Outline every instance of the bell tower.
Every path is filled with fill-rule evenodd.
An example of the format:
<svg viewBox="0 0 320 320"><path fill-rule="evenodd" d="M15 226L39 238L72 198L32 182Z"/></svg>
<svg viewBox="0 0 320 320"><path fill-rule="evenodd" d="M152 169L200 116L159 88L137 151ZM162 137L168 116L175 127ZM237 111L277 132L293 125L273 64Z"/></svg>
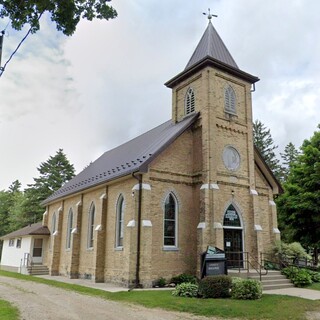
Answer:
<svg viewBox="0 0 320 320"><path fill-rule="evenodd" d="M262 245L253 227L260 224L258 215L259 209L254 196L256 188L255 183L255 170L252 125L252 113L251 92L252 86L260 79L241 70L238 66L212 24L211 19L214 16L208 13L209 23L202 37L184 70L164 85L172 89L172 120L177 123L192 113L199 113L199 118L193 133L197 136L193 143L201 145L201 165L194 167L201 172L201 180L198 186L200 218L198 228L198 253L203 252L208 245L215 246L226 251L234 249L241 251L250 251L256 256ZM239 230L238 234L232 238L234 234L226 231L230 229ZM232 227L232 221L236 216L238 220L236 225Z"/></svg>

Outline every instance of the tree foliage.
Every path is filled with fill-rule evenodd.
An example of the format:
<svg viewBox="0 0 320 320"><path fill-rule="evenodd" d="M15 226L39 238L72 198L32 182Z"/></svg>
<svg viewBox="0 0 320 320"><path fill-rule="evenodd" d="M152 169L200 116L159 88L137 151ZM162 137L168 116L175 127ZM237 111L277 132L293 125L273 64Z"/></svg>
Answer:
<svg viewBox="0 0 320 320"><path fill-rule="evenodd" d="M16 229L14 224L13 226L12 219L13 208L15 207L17 199L23 192L20 190L21 186L20 180L16 180L9 186L8 191L4 190L0 191L0 222L1 220L0 227L0 236L4 235Z"/></svg>
<svg viewBox="0 0 320 320"><path fill-rule="evenodd" d="M43 207L41 207L41 203L54 192L59 189L62 185L71 179L75 174L74 166L68 160L62 149L59 149L55 155L50 157L46 162L41 163L38 169L40 177L34 178L34 183L29 185L25 190L25 196L26 198L23 204L23 210L26 222L31 223L41 220L43 211Z"/></svg>
<svg viewBox="0 0 320 320"><path fill-rule="evenodd" d="M276 156L275 151L278 147L274 142L270 131L260 120L256 120L253 124L253 131L254 145L257 147L265 161L276 177L280 180L282 180L282 170L279 159L278 160Z"/></svg>
<svg viewBox="0 0 320 320"><path fill-rule="evenodd" d="M299 152L296 148L292 142L289 142L285 148L283 153L280 153L282 160L282 168L283 168L282 172L283 176L283 180L286 181L291 170L291 169L293 166L298 157L299 153Z"/></svg>
<svg viewBox="0 0 320 320"><path fill-rule="evenodd" d="M43 13L47 12L51 15L51 20L55 22L58 30L69 36L75 32L77 25L81 19L86 19L90 21L94 19L103 19L107 20L115 18L117 14L116 10L111 6L106 4L112 0L30 0L26 1L16 0L0 0L0 18L9 17L11 24L14 29L19 30L26 24L29 24L31 28L31 32L34 33L40 29L40 25L39 20Z"/></svg>
<svg viewBox="0 0 320 320"><path fill-rule="evenodd" d="M48 160L40 164L39 168L36 169L39 171L39 177L34 178L34 183L29 185L25 190L21 190L21 184L19 180L13 182L6 191L4 190L0 191L0 237L25 226L30 223L41 221L44 210L40 203L57 190L74 176L75 172L74 167L67 158L62 149L59 149L54 156L50 156Z"/></svg>
<svg viewBox="0 0 320 320"><path fill-rule="evenodd" d="M279 224L282 229L285 236L289 241L299 241L306 247L312 247L317 261L317 249L320 245L320 131L316 131L310 140L305 140L301 148L302 154L298 155L291 168L287 181L284 185L285 192L277 199L279 218Z"/></svg>

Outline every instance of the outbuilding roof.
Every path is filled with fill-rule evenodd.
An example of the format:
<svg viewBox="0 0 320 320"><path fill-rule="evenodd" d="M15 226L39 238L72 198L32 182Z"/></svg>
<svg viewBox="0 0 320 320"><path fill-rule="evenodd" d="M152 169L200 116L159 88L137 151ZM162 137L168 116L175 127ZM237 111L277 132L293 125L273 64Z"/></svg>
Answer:
<svg viewBox="0 0 320 320"><path fill-rule="evenodd" d="M37 222L39 223L31 224L23 228L10 233L1 237L0 239L2 240L10 238L14 238L21 237L29 235L50 235L50 233L49 229L45 226L42 225L42 222Z"/></svg>
<svg viewBox="0 0 320 320"><path fill-rule="evenodd" d="M95 161L41 203L44 205L64 197L127 175L137 172L146 172L150 162L157 156L179 136L195 122L198 117L198 112L185 117L182 121L175 123L170 120L147 132L105 153Z"/></svg>

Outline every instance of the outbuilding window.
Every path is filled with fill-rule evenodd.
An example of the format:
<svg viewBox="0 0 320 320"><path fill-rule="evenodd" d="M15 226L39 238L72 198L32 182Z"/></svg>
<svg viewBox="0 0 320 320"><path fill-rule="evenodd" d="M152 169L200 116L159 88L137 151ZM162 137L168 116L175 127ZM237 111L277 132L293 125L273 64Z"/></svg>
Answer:
<svg viewBox="0 0 320 320"><path fill-rule="evenodd" d="M13 247L14 245L15 239L13 238L11 239L9 239L9 247Z"/></svg>
<svg viewBox="0 0 320 320"><path fill-rule="evenodd" d="M20 238L18 238L16 244L16 248L21 248L22 239Z"/></svg>

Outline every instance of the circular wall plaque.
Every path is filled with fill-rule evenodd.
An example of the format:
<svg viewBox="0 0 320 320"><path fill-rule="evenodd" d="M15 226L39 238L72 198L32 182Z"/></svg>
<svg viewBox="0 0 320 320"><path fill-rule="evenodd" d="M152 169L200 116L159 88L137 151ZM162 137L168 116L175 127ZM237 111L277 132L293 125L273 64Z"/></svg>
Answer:
<svg viewBox="0 0 320 320"><path fill-rule="evenodd" d="M239 153L234 147L228 146L224 148L223 155L223 160L225 167L229 170L234 171L238 169L240 165L240 157Z"/></svg>

